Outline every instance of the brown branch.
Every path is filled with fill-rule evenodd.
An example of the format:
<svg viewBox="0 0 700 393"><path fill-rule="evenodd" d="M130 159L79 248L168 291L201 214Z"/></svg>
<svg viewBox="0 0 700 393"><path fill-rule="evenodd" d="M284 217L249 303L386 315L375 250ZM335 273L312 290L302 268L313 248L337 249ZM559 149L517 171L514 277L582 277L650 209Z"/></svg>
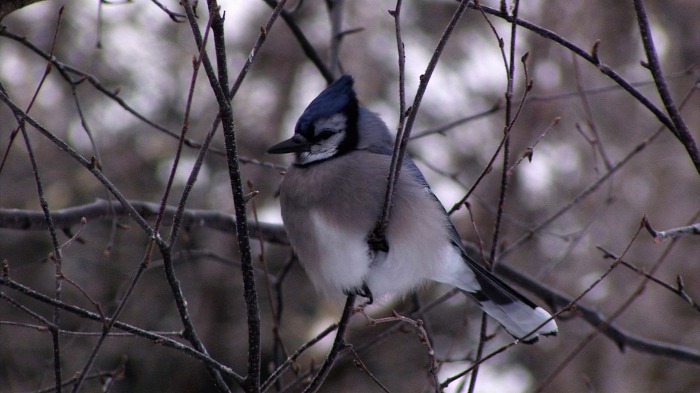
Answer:
<svg viewBox="0 0 700 393"><path fill-rule="evenodd" d="M576 55L582 58L598 68L600 72L610 78L644 106L669 130L671 130L683 145L697 170L700 172L700 155L694 143L690 143L687 136L676 133L677 128L673 120L668 117L662 110L655 105L630 83L609 67L601 62L596 51L589 53L552 31L522 19L514 19L503 10L497 10L479 4L478 9L512 23L513 21L524 28L533 32L566 48ZM473 9L478 7L470 5Z"/></svg>
<svg viewBox="0 0 700 393"><path fill-rule="evenodd" d="M700 351L693 348L685 347L666 342L645 338L620 328L613 324L604 325L607 317L601 314L593 308L577 303L575 314L592 326L598 328L604 326L603 334L614 342L620 349L631 349L640 352L664 357L687 363L700 365ZM505 264L499 264L495 269L498 274L526 289L554 307L562 307L573 302L570 297L561 293L512 268Z"/></svg>
<svg viewBox="0 0 700 393"><path fill-rule="evenodd" d="M340 353L346 346L344 338L345 332L349 324L349 321L353 313L355 300L357 295L353 294L347 296L345 307L338 325L337 332L331 349L324 363L319 371L304 391L304 393L314 393L320 388Z"/></svg>
<svg viewBox="0 0 700 393"><path fill-rule="evenodd" d="M471 115L463 117L443 125L421 131L412 135L410 139L413 140L436 134L445 135L446 132L456 127L481 118L486 117L503 109L502 103L498 100L492 107L484 111Z"/></svg>
<svg viewBox="0 0 700 393"><path fill-rule="evenodd" d="M700 172L700 153L693 137L671 95L663 75L653 39L649 22L643 0L633 0L635 10L640 31L640 36L644 46L647 59L647 67L651 73L655 83L657 90L674 126L670 129L686 149L699 174Z"/></svg>
<svg viewBox="0 0 700 393"><path fill-rule="evenodd" d="M663 356L680 361L700 365L700 352L693 349L659 341L647 339L610 324L604 334L620 346L646 353ZM534 294L554 308L561 307L571 302L571 298L510 267L506 264L498 264L495 270L499 275ZM199 227L212 229L230 234L235 230L235 220L233 216L214 211L198 210L185 210L183 222L184 227ZM0 228L23 230L46 230L45 223L42 224L42 213L34 211L26 211L14 209L0 209ZM58 228L68 223L76 225L84 214L96 218L110 218L106 200L99 200L92 204L52 212L52 216ZM278 224L260 223L260 230L264 241L284 245L289 244L283 227ZM577 304L577 312L580 317L593 326L599 326L606 318L591 307ZM133 201L129 202L146 217L154 216L157 211L157 204L144 202ZM165 212L165 222L176 208L168 207ZM258 232L253 222L249 222L252 237ZM123 207L116 205L116 213L126 215Z"/></svg>
<svg viewBox="0 0 700 393"><path fill-rule="evenodd" d="M92 203L50 212L56 228L70 228L80 224L82 218L86 218L89 226L90 220L108 220L112 218L111 207L113 207L115 213L121 217L129 217L129 211L118 202L109 202L100 198ZM235 216L212 210L184 209L182 217L182 226L186 228L207 228L231 234L236 231L236 221ZM0 228L36 231L49 229L41 212L15 209L0 209ZM251 220L248 225L254 238L261 232L264 241L285 245L289 245L285 230L281 225L262 223L258 225ZM158 213L159 205L151 202L137 201L129 201L129 203L139 215L145 219L154 219ZM168 225L174 217L177 209L173 206L168 206L164 211L163 225Z"/></svg>
<svg viewBox="0 0 700 393"><path fill-rule="evenodd" d="M700 223L670 229L663 231L657 231L653 229L651 225L645 217L644 221L646 230L654 237L654 239L657 243L669 238L675 238L680 236L691 235L700 235Z"/></svg>
<svg viewBox="0 0 700 393"><path fill-rule="evenodd" d="M379 318L373 318L363 312L363 314L368 320L371 327L384 323L399 322L413 326L417 330L419 341L426 347L430 361L430 366L429 370L435 390L439 393L439 382L437 378L438 367L435 352L428 338L428 334L425 328L424 323L421 319L415 319L398 314L396 311L393 311L391 317Z"/></svg>
<svg viewBox="0 0 700 393"><path fill-rule="evenodd" d="M378 379L367 367L362 360L357 352L350 345L349 350L353 356L355 365L359 368L366 374L370 377L370 378L380 389L386 393L391 393Z"/></svg>
<svg viewBox="0 0 700 393"><path fill-rule="evenodd" d="M209 356L179 342L170 338L118 321L114 321L114 327L150 341L179 351L195 359L211 365L221 372L225 374L239 383L243 383L244 378L236 373L230 368L220 363ZM60 308L86 320L91 320L102 324L103 320L99 314L88 311L82 308L59 301L43 294L19 283L9 278L7 274L3 274L0 278L0 286L5 286L42 303Z"/></svg>
<svg viewBox="0 0 700 393"><path fill-rule="evenodd" d="M424 72L420 77L420 81L412 106L407 111L409 112L404 125L397 134L395 141L381 216L378 219L376 226L369 235L370 243L376 245L383 245L383 248L387 248L385 236L391 212L391 208L394 195L394 189L404 161L404 156L414 123L424 95L433 72L435 69L443 51L453 31L467 7L468 1L462 0L459 4L443 33Z"/></svg>
<svg viewBox="0 0 700 393"><path fill-rule="evenodd" d="M700 311L700 304L699 304L689 296L685 290L685 285L681 276L679 274L676 278L676 285L675 287L661 280L646 272L641 268L625 260L621 260L621 265L624 266L638 274L666 289L678 296L686 302L697 311ZM599 250L603 252L605 258L619 259L616 255L601 246L596 246Z"/></svg>

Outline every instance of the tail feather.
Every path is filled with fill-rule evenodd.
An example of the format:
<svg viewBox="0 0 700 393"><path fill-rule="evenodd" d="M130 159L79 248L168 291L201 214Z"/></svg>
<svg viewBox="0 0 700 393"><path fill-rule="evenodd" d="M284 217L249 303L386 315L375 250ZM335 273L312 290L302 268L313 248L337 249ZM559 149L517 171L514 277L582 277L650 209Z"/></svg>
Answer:
<svg viewBox="0 0 700 393"><path fill-rule="evenodd" d="M556 323L548 312L537 306L480 265L471 260L468 256L464 255L465 260L473 272L480 287L478 290L462 290L468 295L474 299L486 313L495 319L513 336L527 343L537 342L538 335L556 335L558 330Z"/></svg>

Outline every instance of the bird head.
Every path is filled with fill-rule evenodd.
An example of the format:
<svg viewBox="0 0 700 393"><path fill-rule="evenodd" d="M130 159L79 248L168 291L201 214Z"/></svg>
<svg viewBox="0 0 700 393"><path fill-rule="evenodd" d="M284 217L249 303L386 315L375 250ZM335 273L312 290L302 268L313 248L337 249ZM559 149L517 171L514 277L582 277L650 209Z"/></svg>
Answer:
<svg viewBox="0 0 700 393"><path fill-rule="evenodd" d="M359 111L359 106L353 86L352 76L344 75L331 84L314 99L305 110L297 122L294 136L269 148L267 152L273 154L296 153L296 165L303 166L333 158L351 151L356 148L358 141L357 123Z"/></svg>

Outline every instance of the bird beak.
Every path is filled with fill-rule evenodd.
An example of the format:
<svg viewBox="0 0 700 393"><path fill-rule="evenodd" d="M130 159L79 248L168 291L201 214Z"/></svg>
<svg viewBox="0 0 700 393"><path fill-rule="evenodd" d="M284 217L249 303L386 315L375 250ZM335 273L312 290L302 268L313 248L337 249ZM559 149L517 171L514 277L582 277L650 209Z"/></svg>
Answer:
<svg viewBox="0 0 700 393"><path fill-rule="evenodd" d="M307 140L302 134L296 134L289 139L279 143L271 147L267 151L267 153L272 154L280 154L300 152L306 152L310 150L310 145Z"/></svg>

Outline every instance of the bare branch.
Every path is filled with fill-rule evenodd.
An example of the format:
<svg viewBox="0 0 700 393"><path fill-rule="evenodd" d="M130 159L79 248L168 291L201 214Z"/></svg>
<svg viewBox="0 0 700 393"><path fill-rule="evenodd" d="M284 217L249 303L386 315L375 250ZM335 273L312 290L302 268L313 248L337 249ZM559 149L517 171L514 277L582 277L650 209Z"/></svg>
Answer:
<svg viewBox="0 0 700 393"><path fill-rule="evenodd" d="M424 95L433 72L450 37L452 32L463 14L466 8L468 1L462 0L459 4L443 33L424 72L421 76L419 85L412 105L407 111L409 112L404 127L397 133L387 182L387 187L385 195L382 213L374 229L369 237L369 244L375 246L372 248L387 248L386 243L385 234L391 212L394 190L404 159L405 152L415 120L417 114Z"/></svg>
<svg viewBox="0 0 700 393"><path fill-rule="evenodd" d="M700 235L700 223L670 229L663 231L658 231L654 230L646 217L644 219L645 227L650 234L654 237L654 239L657 243L669 238L675 238L680 236L691 235Z"/></svg>
<svg viewBox="0 0 700 393"><path fill-rule="evenodd" d="M325 78L326 82L330 84L335 78L332 72L323 62L315 49L308 40L295 21L292 14L284 10L282 10L280 15L290 29L301 46L305 54L323 76ZM279 2L275 0L264 0L270 7L275 8L279 6Z"/></svg>
<svg viewBox="0 0 700 393"><path fill-rule="evenodd" d="M635 10L640 31L640 35L644 46L647 58L647 67L651 73L656 85L658 92L674 126L670 129L683 145L688 153L698 172L700 172L700 153L693 137L671 95L665 80L663 74L654 43L648 18L646 12L643 0L633 0Z"/></svg>
<svg viewBox="0 0 700 393"><path fill-rule="evenodd" d="M666 342L645 338L620 328L614 324L605 324L607 317L601 314L593 308L577 303L575 313L593 327L606 326L602 333L614 342L620 348L630 349L643 353L660 356L692 364L700 364L700 351ZM565 295L510 267L506 264L497 264L495 271L503 277L512 281L536 295L554 307L561 307L572 303L572 299Z"/></svg>
<svg viewBox="0 0 700 393"><path fill-rule="evenodd" d="M111 220L111 206L120 217L129 217L129 211L118 202L109 202L101 198L92 203L59 210L52 211L52 218L57 228L70 228L80 224L82 218L86 218L89 222L94 219ZM236 227L236 221L235 216L211 210L185 209L182 216L182 226L189 228L207 228L229 233L235 233ZM41 212L12 209L0 209L0 228L37 231L49 229ZM285 245L289 245L284 228L280 225L261 222L259 226L254 222L250 221L248 225L254 238L259 232L264 236L263 240L273 243ZM155 218L158 213L159 204L142 201L129 201L129 203L139 215L147 219ZM176 212L176 207L168 206L164 211L163 225L169 225Z"/></svg>
<svg viewBox="0 0 700 393"><path fill-rule="evenodd" d="M498 100L491 108L473 115L463 117L443 125L415 133L410 139L413 140L436 134L444 135L448 131L456 127L481 118L486 117L503 109L502 103Z"/></svg>
<svg viewBox="0 0 700 393"><path fill-rule="evenodd" d="M218 362L207 355L169 338L119 321L114 321L114 327L151 341L177 350L214 367L231 378L242 384L245 378L237 374L230 368ZM16 282L3 275L0 279L0 285L5 286L36 300L49 305L55 306L74 314L82 318L102 323L102 317L98 314L86 310L54 299Z"/></svg>
<svg viewBox="0 0 700 393"><path fill-rule="evenodd" d="M673 132L679 139L688 153L697 171L700 172L700 155L692 139L688 139L686 135L676 134L675 130L677 129L674 122L630 83L609 67L601 62L599 58L594 53L590 54L557 34L551 31L521 19L515 19L515 23L543 37L559 44L568 49L573 53L589 62L598 68L602 73L610 78L648 109L665 127ZM513 22L513 18L502 10L500 11L479 4L479 9L483 10L487 13L497 16L509 22Z"/></svg>
<svg viewBox="0 0 700 393"><path fill-rule="evenodd" d="M344 340L344 336L353 312L355 300L357 295L351 293L347 298L343 313L339 322L333 345L324 363L319 371L304 391L304 393L314 393L320 388L340 353L347 345Z"/></svg>
<svg viewBox="0 0 700 393"><path fill-rule="evenodd" d="M685 286L682 278L680 275L676 277L676 287L673 286L657 278L635 265L627 261L621 260L621 264L631 270L666 289L678 296L691 306L697 311L700 311L700 305L689 296L685 290ZM603 252L605 258L622 259L602 246L597 246L597 248Z"/></svg>
<svg viewBox="0 0 700 393"><path fill-rule="evenodd" d="M382 323L399 322L413 326L413 328L417 330L419 341L426 347L430 361L429 373L433 380L433 384L437 392L439 392L439 382L437 378L437 372L438 370L437 361L434 350L428 338L428 334L424 327L424 323L421 319L415 320L409 317L403 316L394 311L392 317L378 318L372 318L363 311L363 315L369 320L371 326L375 326Z"/></svg>

